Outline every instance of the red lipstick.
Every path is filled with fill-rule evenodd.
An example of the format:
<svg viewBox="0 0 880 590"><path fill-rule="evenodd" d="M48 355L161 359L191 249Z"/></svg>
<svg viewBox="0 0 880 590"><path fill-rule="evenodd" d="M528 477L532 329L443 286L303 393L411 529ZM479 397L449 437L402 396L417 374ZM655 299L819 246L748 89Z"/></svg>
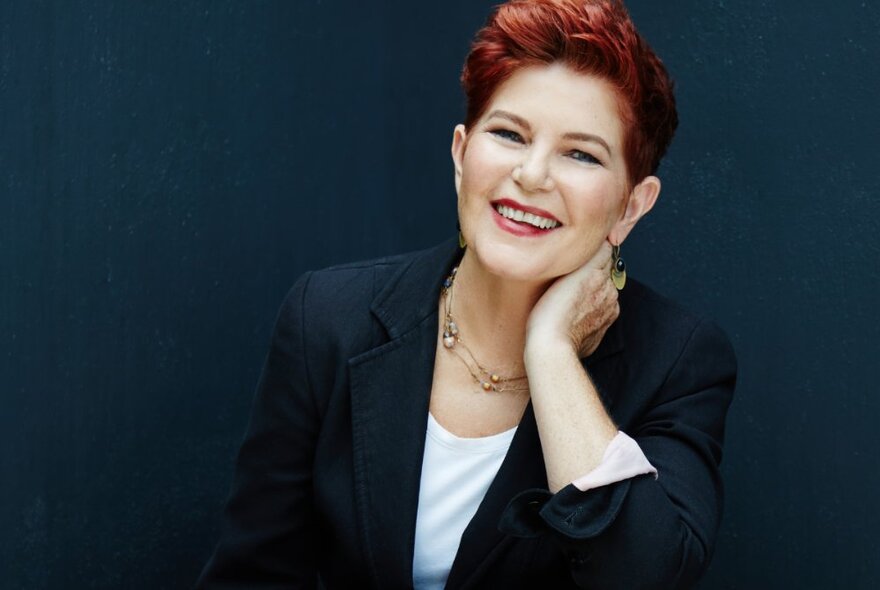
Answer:
<svg viewBox="0 0 880 590"><path fill-rule="evenodd" d="M492 201L491 204L495 207L502 205L536 215L559 222L559 220L551 213L545 210L538 208L521 204L509 198L502 198L497 200Z"/></svg>
<svg viewBox="0 0 880 590"><path fill-rule="evenodd" d="M538 208L521 205L515 201L508 199L499 199L490 203L493 219L500 229L517 236L524 237L538 237L543 236L562 226L561 223L552 229L542 229L525 222L519 222L506 218L499 213L496 207L500 206L504 206L520 210L553 220L558 221L553 215L546 211Z"/></svg>

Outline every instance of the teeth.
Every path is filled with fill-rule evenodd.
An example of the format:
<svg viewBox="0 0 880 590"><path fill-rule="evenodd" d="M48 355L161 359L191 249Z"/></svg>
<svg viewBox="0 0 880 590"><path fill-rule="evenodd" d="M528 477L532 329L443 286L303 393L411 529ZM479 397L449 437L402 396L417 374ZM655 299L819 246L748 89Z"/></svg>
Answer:
<svg viewBox="0 0 880 590"><path fill-rule="evenodd" d="M499 214L506 218L520 222L524 222L542 229L553 229L559 225L558 221L542 217L531 213L527 213L523 211L502 205L495 206Z"/></svg>

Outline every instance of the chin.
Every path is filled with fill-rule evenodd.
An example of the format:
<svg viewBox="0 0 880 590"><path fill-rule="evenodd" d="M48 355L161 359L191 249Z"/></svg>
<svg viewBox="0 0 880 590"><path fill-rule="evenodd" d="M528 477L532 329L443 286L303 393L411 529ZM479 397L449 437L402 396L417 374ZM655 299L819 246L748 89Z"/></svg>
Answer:
<svg viewBox="0 0 880 590"><path fill-rule="evenodd" d="M554 272L555 264L544 256L533 251L529 251L511 244L492 242L481 243L478 241L474 246L474 253L480 267L491 275L508 280L524 282L549 281L565 273L562 272Z"/></svg>

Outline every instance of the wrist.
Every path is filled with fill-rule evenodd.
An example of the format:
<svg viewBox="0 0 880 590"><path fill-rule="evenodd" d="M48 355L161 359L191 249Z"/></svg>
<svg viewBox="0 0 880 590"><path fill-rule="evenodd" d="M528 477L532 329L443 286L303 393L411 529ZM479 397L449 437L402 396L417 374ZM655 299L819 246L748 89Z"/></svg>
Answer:
<svg viewBox="0 0 880 590"><path fill-rule="evenodd" d="M547 361L560 359L570 355L577 355L576 349L570 340L566 337L549 334L528 334L526 340L524 352L524 359L527 371L529 370L530 366L541 365L545 365Z"/></svg>

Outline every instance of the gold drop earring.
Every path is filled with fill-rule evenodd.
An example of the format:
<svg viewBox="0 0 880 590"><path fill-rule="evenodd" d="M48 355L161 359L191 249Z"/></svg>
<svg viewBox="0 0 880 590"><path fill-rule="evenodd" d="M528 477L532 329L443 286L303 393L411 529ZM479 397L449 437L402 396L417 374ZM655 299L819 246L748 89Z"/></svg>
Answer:
<svg viewBox="0 0 880 590"><path fill-rule="evenodd" d="M626 281L626 265L624 261L620 256L620 245L612 245L612 264L610 272L612 282L619 292L624 288Z"/></svg>

